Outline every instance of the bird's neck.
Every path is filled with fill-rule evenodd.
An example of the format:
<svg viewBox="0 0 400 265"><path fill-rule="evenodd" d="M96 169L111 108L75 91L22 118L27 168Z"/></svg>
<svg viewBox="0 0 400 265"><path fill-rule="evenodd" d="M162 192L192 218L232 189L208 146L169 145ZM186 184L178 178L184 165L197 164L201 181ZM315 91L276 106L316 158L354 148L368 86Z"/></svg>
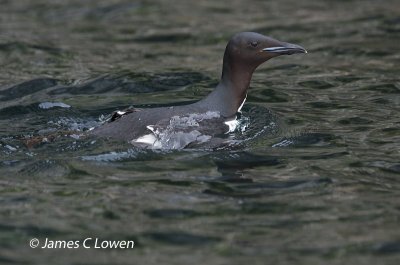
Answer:
<svg viewBox="0 0 400 265"><path fill-rule="evenodd" d="M213 102L213 106L219 110L223 116L228 117L236 114L246 99L247 93L253 72L256 68L249 65L233 61L225 54L224 58L222 74L221 79L218 85L215 89L206 99L206 101Z"/></svg>

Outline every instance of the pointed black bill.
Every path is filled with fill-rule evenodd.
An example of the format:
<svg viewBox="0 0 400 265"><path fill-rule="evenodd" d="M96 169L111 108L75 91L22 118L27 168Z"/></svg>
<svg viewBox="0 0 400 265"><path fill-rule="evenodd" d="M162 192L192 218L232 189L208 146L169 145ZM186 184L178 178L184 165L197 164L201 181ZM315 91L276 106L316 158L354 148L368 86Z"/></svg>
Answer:
<svg viewBox="0 0 400 265"><path fill-rule="evenodd" d="M298 45L289 43L282 43L283 44L282 46L268 47L261 50L275 53L289 55L297 53L307 53L306 49Z"/></svg>

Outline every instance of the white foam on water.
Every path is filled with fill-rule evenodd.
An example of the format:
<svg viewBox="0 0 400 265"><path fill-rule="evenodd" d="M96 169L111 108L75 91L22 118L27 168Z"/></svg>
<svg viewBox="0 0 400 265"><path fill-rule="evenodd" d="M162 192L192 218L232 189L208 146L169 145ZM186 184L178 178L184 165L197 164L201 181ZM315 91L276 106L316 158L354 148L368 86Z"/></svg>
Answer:
<svg viewBox="0 0 400 265"><path fill-rule="evenodd" d="M39 104L39 108L44 109L48 109L56 107L66 108L70 108L71 106L61 102L44 102Z"/></svg>

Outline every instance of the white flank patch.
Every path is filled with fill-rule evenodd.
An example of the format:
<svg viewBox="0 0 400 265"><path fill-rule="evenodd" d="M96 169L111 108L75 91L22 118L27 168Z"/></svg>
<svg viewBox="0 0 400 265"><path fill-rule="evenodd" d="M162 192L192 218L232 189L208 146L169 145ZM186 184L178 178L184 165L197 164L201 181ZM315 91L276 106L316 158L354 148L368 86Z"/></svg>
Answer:
<svg viewBox="0 0 400 265"><path fill-rule="evenodd" d="M238 124L238 122L236 118L235 119L223 122L229 127L229 129L227 133L229 133L235 131L236 128Z"/></svg>
<svg viewBox="0 0 400 265"><path fill-rule="evenodd" d="M152 125L148 125L147 128L148 129L154 133L144 135L136 139L131 141L132 144L138 143L139 144L143 144L147 145L152 146L155 148L161 148L161 144L159 140L157 138L154 132L154 128Z"/></svg>
<svg viewBox="0 0 400 265"><path fill-rule="evenodd" d="M140 137L135 140L131 140L133 141L131 142L144 144L148 145L152 145L156 143L157 139L154 134L146 134L148 135L144 135Z"/></svg>

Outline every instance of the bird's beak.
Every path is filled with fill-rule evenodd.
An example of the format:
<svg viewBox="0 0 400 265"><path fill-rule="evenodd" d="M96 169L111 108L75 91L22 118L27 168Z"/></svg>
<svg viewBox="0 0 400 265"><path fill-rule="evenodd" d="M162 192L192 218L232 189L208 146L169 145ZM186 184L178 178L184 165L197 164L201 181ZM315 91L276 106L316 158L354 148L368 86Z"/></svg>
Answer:
<svg viewBox="0 0 400 265"><path fill-rule="evenodd" d="M307 53L306 49L298 45L284 42L283 41L281 46L278 46L263 48L262 51L269 52L277 53L281 55L289 55L297 53Z"/></svg>

